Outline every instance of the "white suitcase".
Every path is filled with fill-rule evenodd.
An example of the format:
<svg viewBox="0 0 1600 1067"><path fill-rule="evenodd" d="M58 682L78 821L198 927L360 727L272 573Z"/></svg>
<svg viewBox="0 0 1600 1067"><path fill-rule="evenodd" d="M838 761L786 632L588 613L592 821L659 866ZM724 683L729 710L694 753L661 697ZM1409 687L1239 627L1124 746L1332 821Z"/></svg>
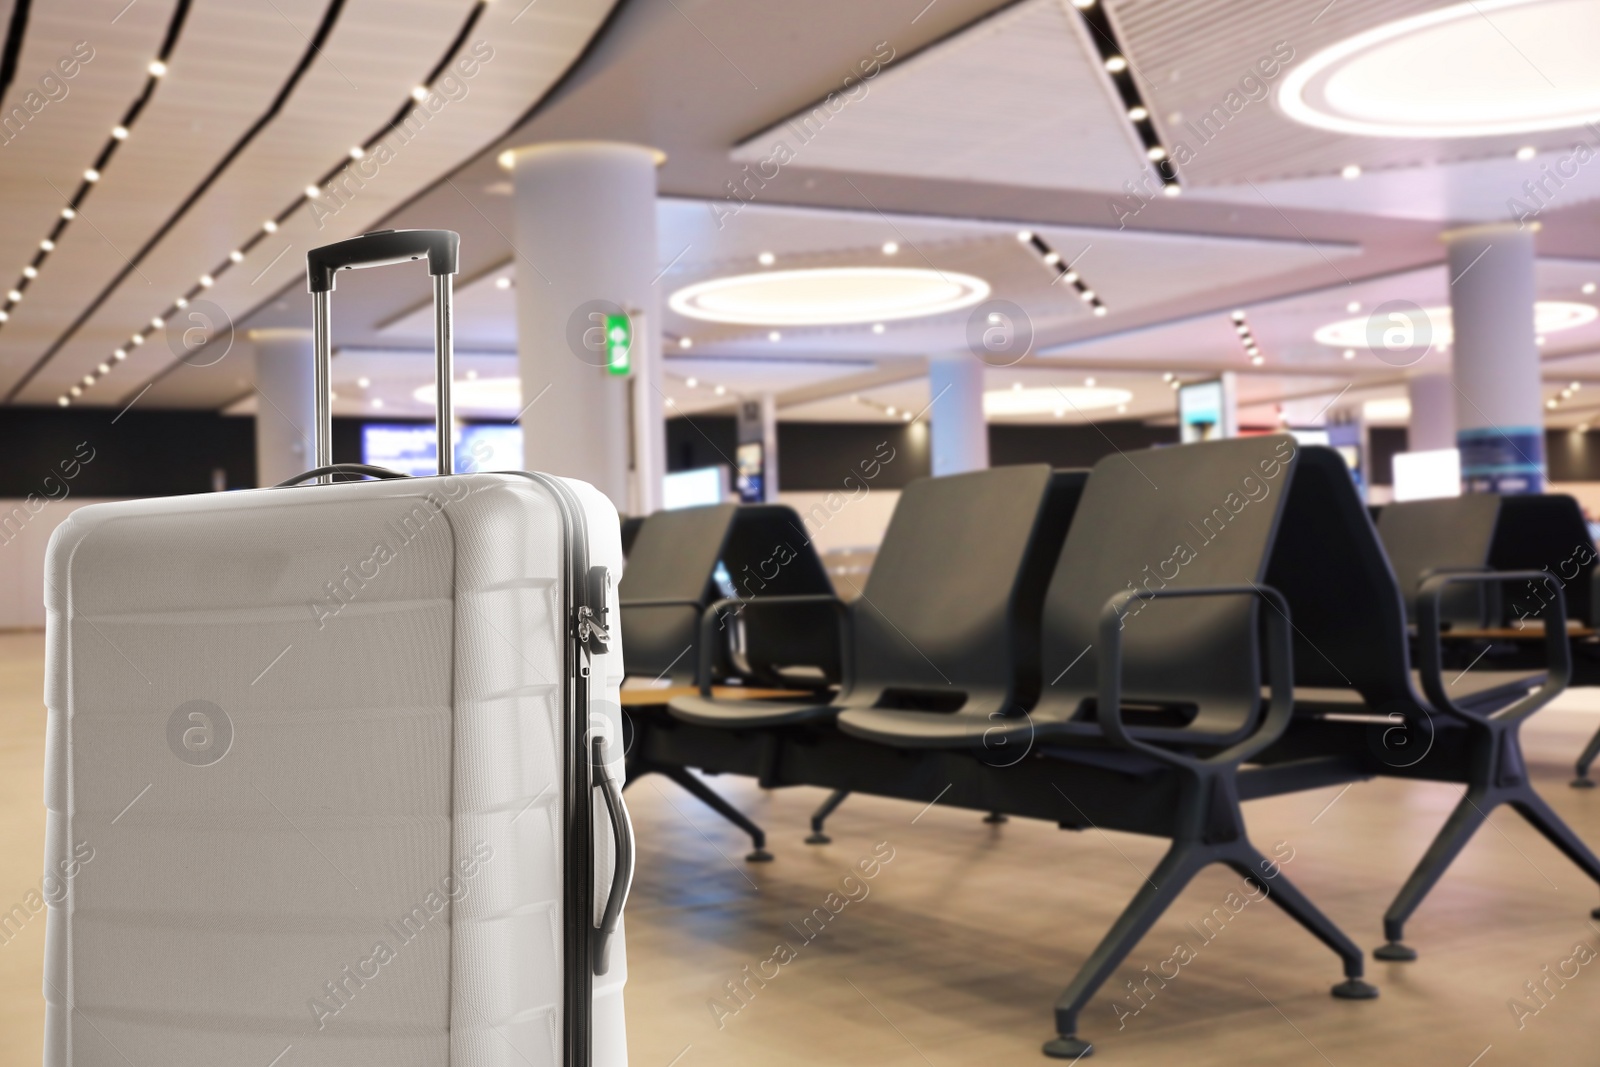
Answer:
<svg viewBox="0 0 1600 1067"><path fill-rule="evenodd" d="M441 475L101 504L79 509L52 537L47 570L48 648L46 1067L217 1067L625 1067L621 910L632 875L632 835L621 799L620 644L605 628L623 563L616 511L592 486L538 474L451 474L450 448L440 448ZM450 294L458 237L446 231L388 231L316 250L309 256L317 323L319 467L329 462L327 310L334 269L428 257L437 299L441 442L449 442Z"/></svg>

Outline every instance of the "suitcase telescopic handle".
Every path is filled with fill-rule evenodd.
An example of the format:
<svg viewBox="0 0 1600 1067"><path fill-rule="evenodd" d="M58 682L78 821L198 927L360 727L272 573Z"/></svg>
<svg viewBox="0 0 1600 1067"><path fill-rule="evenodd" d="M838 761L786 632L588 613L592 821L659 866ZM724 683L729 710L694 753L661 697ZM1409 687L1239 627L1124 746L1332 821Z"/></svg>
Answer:
<svg viewBox="0 0 1600 1067"><path fill-rule="evenodd" d="M330 299L337 271L394 264L426 258L434 292L436 368L436 418L438 473L443 476L454 473L452 438L453 321L452 316L453 276L458 270L460 235L452 230L382 230L314 249L307 253L308 288L313 297L313 315L315 418L315 468L331 466L332 460Z"/></svg>
<svg viewBox="0 0 1600 1067"><path fill-rule="evenodd" d="M604 761L605 739L596 736L592 743L593 765L596 777L595 784L602 791L613 835L615 854L613 878L601 920L594 932L593 949L593 966L595 975L605 975L609 969L608 951L610 940L618 928L622 911L631 887L634 871L634 843L631 824L616 780L610 774Z"/></svg>

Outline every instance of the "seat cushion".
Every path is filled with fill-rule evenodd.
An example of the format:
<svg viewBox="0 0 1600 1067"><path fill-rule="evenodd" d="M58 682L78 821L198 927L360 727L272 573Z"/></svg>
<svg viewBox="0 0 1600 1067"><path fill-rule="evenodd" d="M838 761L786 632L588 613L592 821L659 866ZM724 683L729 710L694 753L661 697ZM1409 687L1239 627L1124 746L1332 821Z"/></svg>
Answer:
<svg viewBox="0 0 1600 1067"><path fill-rule="evenodd" d="M670 700L669 709L673 717L693 724L725 728L770 727L831 720L839 711L825 700L777 700L721 699L696 695L680 696Z"/></svg>
<svg viewBox="0 0 1600 1067"><path fill-rule="evenodd" d="M1002 716L960 711L952 713L888 709L852 709L839 714L838 725L843 732L878 743L907 748L992 748L1012 744L1023 746L1034 741L1038 726L1029 716Z"/></svg>

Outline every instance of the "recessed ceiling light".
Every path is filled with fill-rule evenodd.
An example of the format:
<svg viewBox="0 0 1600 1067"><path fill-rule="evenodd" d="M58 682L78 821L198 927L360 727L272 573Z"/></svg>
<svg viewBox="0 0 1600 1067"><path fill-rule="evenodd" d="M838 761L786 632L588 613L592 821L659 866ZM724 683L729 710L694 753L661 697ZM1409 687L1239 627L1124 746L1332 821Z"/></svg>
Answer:
<svg viewBox="0 0 1600 1067"><path fill-rule="evenodd" d="M1060 254L1056 251L1052 250L1042 257L1045 263L1053 266L1059 264L1061 259Z"/></svg>
<svg viewBox="0 0 1600 1067"><path fill-rule="evenodd" d="M370 378L363 376L357 379L357 384L359 388L364 389L370 387L371 383Z"/></svg>
<svg viewBox="0 0 1600 1067"><path fill-rule="evenodd" d="M678 345L681 349L687 349L692 347L693 342L690 337L685 336L679 338Z"/></svg>
<svg viewBox="0 0 1600 1067"><path fill-rule="evenodd" d="M1120 55L1112 55L1106 59L1104 64L1107 71L1114 73L1120 73L1126 70L1128 65L1126 59Z"/></svg>
<svg viewBox="0 0 1600 1067"><path fill-rule="evenodd" d="M1549 409L1555 409L1558 405L1556 399L1551 399L1546 401L1545 406Z"/></svg>
<svg viewBox="0 0 1600 1067"><path fill-rule="evenodd" d="M983 405L985 415L993 417L1040 415L1052 413L1066 405L1080 411L1113 408L1132 399L1132 393L1125 389L1102 387L1093 388L1087 387L1061 386L992 391L984 393Z"/></svg>
<svg viewBox="0 0 1600 1067"><path fill-rule="evenodd" d="M64 219L70 220L74 218L76 213L74 209L70 207L62 209L61 216Z"/></svg>
<svg viewBox="0 0 1600 1067"><path fill-rule="evenodd" d="M1411 407L1409 399L1404 397L1369 400L1363 404L1363 416L1367 422L1402 423L1411 417Z"/></svg>
<svg viewBox="0 0 1600 1067"><path fill-rule="evenodd" d="M1084 289L1079 292L1080 299L1086 302L1092 302L1096 296L1095 291L1091 289Z"/></svg>
<svg viewBox="0 0 1600 1067"><path fill-rule="evenodd" d="M155 77L162 77L167 71L167 66L162 60L155 60L148 65L147 69L150 74Z"/></svg>
<svg viewBox="0 0 1600 1067"><path fill-rule="evenodd" d="M1537 150L1532 146L1523 146L1516 150L1515 157L1520 161L1528 161L1533 159L1537 155Z"/></svg>
<svg viewBox="0 0 1600 1067"><path fill-rule="evenodd" d="M80 382L85 386L89 386L93 384L95 380L93 375L86 375Z"/></svg>
<svg viewBox="0 0 1600 1067"><path fill-rule="evenodd" d="M1023 388L1023 384L1019 381L1013 383L1011 387L1013 391L1021 391Z"/></svg>
<svg viewBox="0 0 1600 1067"><path fill-rule="evenodd" d="M1138 122L1146 120L1149 114L1145 107L1137 105L1127 111L1127 116L1130 121Z"/></svg>
<svg viewBox="0 0 1600 1067"><path fill-rule="evenodd" d="M210 288L214 283L214 279L208 274L200 276L198 280L200 285L204 288Z"/></svg>
<svg viewBox="0 0 1600 1067"><path fill-rule="evenodd" d="M1019 242L1026 243L1033 241L1034 234L1028 230L1022 230L1017 233L1017 238Z"/></svg>
<svg viewBox="0 0 1600 1067"><path fill-rule="evenodd" d="M1343 167L1341 171L1341 177L1347 180L1353 180L1357 178L1361 175L1362 171L1361 166L1354 164L1350 164Z"/></svg>
<svg viewBox="0 0 1600 1067"><path fill-rule="evenodd" d="M1093 376L1085 378L1084 383L1085 386L1091 388L1096 385L1096 380Z"/></svg>
<svg viewBox="0 0 1600 1067"><path fill-rule="evenodd" d="M363 158L366 154L364 148L359 145L350 147L349 154L352 159L359 160Z"/></svg>
<svg viewBox="0 0 1600 1067"><path fill-rule="evenodd" d="M370 402L372 409L382 409L384 405L384 401L380 398L374 397Z"/></svg>
<svg viewBox="0 0 1600 1067"><path fill-rule="evenodd" d="M91 168L84 172L84 180L90 183L96 183L100 178L100 174L98 170Z"/></svg>
<svg viewBox="0 0 1600 1067"><path fill-rule="evenodd" d="M882 323L874 323L872 327L872 332L879 335L883 334L886 329L885 325Z"/></svg>
<svg viewBox="0 0 1600 1067"><path fill-rule="evenodd" d="M727 390L724 385L719 384L714 387L714 394L718 396L726 395Z"/></svg>
<svg viewBox="0 0 1600 1067"><path fill-rule="evenodd" d="M1098 317L1105 317L1108 313L1108 309L1103 305L1096 305L1093 309L1093 314Z"/></svg>
<svg viewBox="0 0 1600 1067"><path fill-rule="evenodd" d="M1583 326L1600 317L1600 310L1589 304L1559 301L1538 301L1535 305L1535 326L1540 335L1551 334ZM1314 332L1316 342L1335 348L1366 349L1383 342L1381 332L1369 339L1369 330L1378 331L1378 325L1370 323L1368 317L1358 317L1327 324ZM1447 306L1423 309L1431 325L1433 347L1440 348L1448 346L1453 341L1451 312Z"/></svg>
<svg viewBox="0 0 1600 1067"><path fill-rule="evenodd" d="M1264 364L1264 357L1257 355L1253 355L1250 360L1251 363L1258 366Z"/></svg>
<svg viewBox="0 0 1600 1067"><path fill-rule="evenodd" d="M775 330L769 332L768 337L769 342L775 343L781 341L781 333Z"/></svg>
<svg viewBox="0 0 1600 1067"><path fill-rule="evenodd" d="M696 388L698 385L698 379L694 377L689 377L685 383L688 388Z"/></svg>
<svg viewBox="0 0 1600 1067"><path fill-rule="evenodd" d="M235 250L229 253L229 258L232 262L237 263L242 262L244 255L242 251L238 250Z"/></svg>
<svg viewBox="0 0 1600 1067"><path fill-rule="evenodd" d="M1536 345L1541 346L1546 345L1546 338L1542 335L1537 335L1535 339Z"/></svg>
<svg viewBox="0 0 1600 1067"><path fill-rule="evenodd" d="M46 252L54 250L55 244L51 239L45 239L40 242L39 247Z"/></svg>
<svg viewBox="0 0 1600 1067"><path fill-rule="evenodd" d="M411 90L411 95L413 99L419 102L426 100L429 94L428 86L418 85Z"/></svg>
<svg viewBox="0 0 1600 1067"><path fill-rule="evenodd" d="M1582 383L1574 379L1569 385L1569 389L1575 392L1581 389Z"/></svg>
<svg viewBox="0 0 1600 1067"><path fill-rule="evenodd" d="M1311 126L1351 135L1414 138L1476 137L1577 127L1600 118L1600 71L1583 43L1600 37L1600 5L1574 0L1470 0L1392 21L1362 32L1311 55L1288 72L1278 90L1278 104L1292 119ZM1513 41L1539 42L1539 62L1534 66Z"/></svg>
<svg viewBox="0 0 1600 1067"><path fill-rule="evenodd" d="M187 307L189 302L184 296L178 296L174 302L174 306L180 309Z"/></svg>
<svg viewBox="0 0 1600 1067"><path fill-rule="evenodd" d="M1361 305L1359 301L1352 301L1346 304L1346 312L1352 314L1359 312L1361 309Z"/></svg>
<svg viewBox="0 0 1600 1067"><path fill-rule="evenodd" d="M1171 383L1170 382L1174 379L1174 375L1170 372L1163 373L1163 381Z"/></svg>
<svg viewBox="0 0 1600 1067"><path fill-rule="evenodd" d="M19 302L23 299L23 295L18 289L11 289L7 295L9 300L14 303Z"/></svg>
<svg viewBox="0 0 1600 1067"><path fill-rule="evenodd" d="M1159 161L1166 158L1166 150L1162 147L1158 145L1150 147L1147 151L1147 157L1153 161Z"/></svg>
<svg viewBox="0 0 1600 1067"><path fill-rule="evenodd" d="M151 326L155 329L160 329L164 324L164 320L158 316L151 319Z"/></svg>
<svg viewBox="0 0 1600 1067"><path fill-rule="evenodd" d="M1126 414L1128 410L1128 406L1125 404L1119 404L1116 408L1117 414Z"/></svg>
<svg viewBox="0 0 1600 1067"><path fill-rule="evenodd" d="M496 288L502 290L508 290L512 285L512 278L503 276L496 279L495 284Z"/></svg>
<svg viewBox="0 0 1600 1067"><path fill-rule="evenodd" d="M321 195L321 188L315 185L307 185L304 190L304 195L310 199L318 199Z"/></svg>
<svg viewBox="0 0 1600 1067"><path fill-rule="evenodd" d="M126 139L129 135L129 131L125 126L119 125L114 127L111 133L113 138L120 141Z"/></svg>
<svg viewBox="0 0 1600 1067"><path fill-rule="evenodd" d="M37 269L30 265L23 268L23 276L30 279L37 277L38 273Z"/></svg>
<svg viewBox="0 0 1600 1067"><path fill-rule="evenodd" d="M57 404L62 407L66 407L70 405L70 398L63 396L58 398Z"/></svg>
<svg viewBox="0 0 1600 1067"><path fill-rule="evenodd" d="M680 289L668 298L671 309L690 318L743 325L791 326L860 324L922 317L959 310L979 303L989 295L990 287L984 280L957 272L905 267L838 267L757 273L712 279Z"/></svg>
<svg viewBox="0 0 1600 1067"><path fill-rule="evenodd" d="M888 406L886 409L886 413L891 416L897 415L897 408L894 406Z"/></svg>
<svg viewBox="0 0 1600 1067"><path fill-rule="evenodd" d="M113 358L118 361L124 361L127 357L127 350L123 348L118 348L113 354Z"/></svg>
<svg viewBox="0 0 1600 1067"><path fill-rule="evenodd" d="M882 252L886 255L894 255L898 253L899 249L899 244L894 241L887 241L882 246Z"/></svg>
<svg viewBox="0 0 1600 1067"><path fill-rule="evenodd" d="M135 333L130 338L130 343L134 346L138 346L143 344L145 340L145 336L141 333Z"/></svg>
<svg viewBox="0 0 1600 1067"><path fill-rule="evenodd" d="M1069 269L1062 274L1059 280L1071 285L1079 281L1080 277L1077 271Z"/></svg>
<svg viewBox="0 0 1600 1067"><path fill-rule="evenodd" d="M1356 358L1356 353L1354 349L1347 348L1342 351L1342 357L1346 360L1352 360Z"/></svg>
<svg viewBox="0 0 1600 1067"><path fill-rule="evenodd" d="M1595 293L1597 287L1595 282L1586 282L1581 288L1582 293L1586 295L1590 295Z"/></svg>
<svg viewBox="0 0 1600 1067"><path fill-rule="evenodd" d="M1073 0L1073 5L1080 10L1087 10L1093 7L1096 0Z"/></svg>
<svg viewBox="0 0 1600 1067"><path fill-rule="evenodd" d="M1174 182L1170 182L1163 185L1163 194L1168 197L1176 197L1181 195L1182 189L1180 185Z"/></svg>
<svg viewBox="0 0 1600 1067"><path fill-rule="evenodd" d="M74 385L69 391L72 396L75 397L82 395L82 386Z"/></svg>
<svg viewBox="0 0 1600 1067"><path fill-rule="evenodd" d="M763 266L771 266L775 261L775 254L769 251L760 253L757 258L759 263Z"/></svg>
<svg viewBox="0 0 1600 1067"><path fill-rule="evenodd" d="M103 362L98 365L97 370L98 374L103 375L108 374L111 368L109 363Z"/></svg>
<svg viewBox="0 0 1600 1067"><path fill-rule="evenodd" d="M274 233L279 229L278 224L275 220L269 219L263 223L263 230L268 233Z"/></svg>

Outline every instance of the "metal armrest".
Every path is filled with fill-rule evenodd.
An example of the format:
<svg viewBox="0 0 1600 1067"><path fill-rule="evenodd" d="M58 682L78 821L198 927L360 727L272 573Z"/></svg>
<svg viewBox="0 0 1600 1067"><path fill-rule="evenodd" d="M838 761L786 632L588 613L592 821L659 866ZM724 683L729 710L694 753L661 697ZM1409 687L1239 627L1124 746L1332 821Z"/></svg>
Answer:
<svg viewBox="0 0 1600 1067"><path fill-rule="evenodd" d="M1152 591L1124 590L1109 598L1101 613L1097 659L1098 680L1097 719L1104 733L1120 746L1169 763L1184 765L1242 763L1278 739L1289 724L1294 708L1291 624L1287 604L1281 593L1271 587L1253 584L1209 587L1173 588ZM1122 635L1125 609L1132 600L1213 596L1259 596L1277 610L1267 627L1271 695L1267 712L1254 733L1219 753L1200 759L1136 739L1129 733L1122 718L1121 693Z"/></svg>
<svg viewBox="0 0 1600 1067"><path fill-rule="evenodd" d="M1420 666L1424 690L1433 707L1465 720L1480 722L1492 719L1521 720L1543 707L1567 687L1571 676L1571 652L1567 633L1565 605L1561 583L1546 571L1499 571L1488 573L1453 572L1437 574L1422 583L1418 601L1418 629ZM1480 714L1457 705L1448 696L1442 677L1441 629L1440 606L1444 588L1451 583L1484 583L1506 581L1543 581L1555 594L1545 603L1539 615L1544 624L1547 655L1546 682L1542 687L1514 704L1490 714Z"/></svg>
<svg viewBox="0 0 1600 1067"><path fill-rule="evenodd" d="M851 616L850 607L836 596L829 594L797 594L755 597L747 599L738 597L726 598L715 602L705 609L700 622L696 679L702 696L710 697L712 672L711 662L715 636L714 631L722 612L735 606L740 610L757 604L761 608L805 605L826 603L833 607L839 619L841 689L847 689L853 678Z"/></svg>

